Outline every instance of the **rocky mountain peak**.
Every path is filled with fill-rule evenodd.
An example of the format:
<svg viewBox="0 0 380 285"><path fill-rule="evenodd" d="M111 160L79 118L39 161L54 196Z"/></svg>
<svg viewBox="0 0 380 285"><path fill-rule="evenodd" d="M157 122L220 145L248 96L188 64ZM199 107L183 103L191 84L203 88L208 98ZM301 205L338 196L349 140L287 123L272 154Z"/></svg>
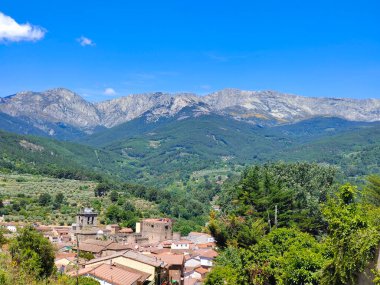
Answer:
<svg viewBox="0 0 380 285"><path fill-rule="evenodd" d="M259 91L252 91L229 88L218 91L205 96L198 96L192 93L179 93L173 94L162 92L135 94L93 104L85 100L75 93L65 88L56 88L41 92L25 91L0 99L0 112L16 117L26 117L35 122L63 123L71 125L84 130L91 130L98 126L112 127L145 115L148 121L155 121L162 117L171 117L177 115L183 110L188 110L180 117L197 116L212 113L216 113L255 123L258 118L263 125L267 120L270 124L291 123L314 117L323 116L339 117L344 119L356 121L380 121L380 100L376 99L360 100L348 99L303 97L269 90Z"/></svg>

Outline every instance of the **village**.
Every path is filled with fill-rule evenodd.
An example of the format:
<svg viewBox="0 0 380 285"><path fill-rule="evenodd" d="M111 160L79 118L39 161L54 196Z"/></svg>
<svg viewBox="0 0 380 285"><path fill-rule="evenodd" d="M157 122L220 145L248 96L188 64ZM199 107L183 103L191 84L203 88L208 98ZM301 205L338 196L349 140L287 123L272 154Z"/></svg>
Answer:
<svg viewBox="0 0 380 285"><path fill-rule="evenodd" d="M77 214L75 223L70 226L55 226L34 224L35 228L56 247L55 264L59 273L74 277L81 276L90 277L98 281L103 285L169 285L173 284L184 285L200 285L212 268L217 254L215 240L210 234L198 232L191 232L186 236L181 236L180 233L173 232L173 221L168 218L156 218L144 219L136 223L135 231L131 228L121 228L118 224L98 225L98 213L90 208L83 208ZM1 222L0 225L7 231L9 236L17 235L18 230L24 224L12 222Z"/></svg>

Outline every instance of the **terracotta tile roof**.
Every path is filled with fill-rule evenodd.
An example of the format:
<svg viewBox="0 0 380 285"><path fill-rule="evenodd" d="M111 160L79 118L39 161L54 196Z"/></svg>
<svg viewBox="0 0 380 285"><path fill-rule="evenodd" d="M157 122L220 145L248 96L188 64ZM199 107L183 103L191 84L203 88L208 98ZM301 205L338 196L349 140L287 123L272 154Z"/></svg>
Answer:
<svg viewBox="0 0 380 285"><path fill-rule="evenodd" d="M201 267L199 267L194 270L195 271L201 274L201 275L205 274L209 272L208 269Z"/></svg>
<svg viewBox="0 0 380 285"><path fill-rule="evenodd" d="M155 256L148 256L138 252L132 251L128 251L122 255L125 257L142 263L143 263L156 267L166 267L167 265L165 262L159 259Z"/></svg>
<svg viewBox="0 0 380 285"><path fill-rule="evenodd" d="M95 244L80 243L79 245L79 249L80 251L84 251L94 253L99 253L104 250L104 246L95 245ZM76 249L76 247L73 248Z"/></svg>
<svg viewBox="0 0 380 285"><path fill-rule="evenodd" d="M107 264L102 264L94 268L87 268L79 270L79 275L89 275L93 276L110 283L114 285L131 285L139 280L142 276L139 274L125 270L119 267L114 266Z"/></svg>
<svg viewBox="0 0 380 285"><path fill-rule="evenodd" d="M144 219L143 222L161 223L167 223L172 222L172 220L168 218L153 218L149 219Z"/></svg>
<svg viewBox="0 0 380 285"><path fill-rule="evenodd" d="M121 264L115 263L113 263L113 265L119 268L123 269L127 271L141 275L141 278L138 280L143 283L145 281L151 276L151 274L137 270Z"/></svg>
<svg viewBox="0 0 380 285"><path fill-rule="evenodd" d="M193 255L197 255L203 257L210 258L214 258L218 256L218 254L215 250L211 249L200 249L195 251L194 251Z"/></svg>
<svg viewBox="0 0 380 285"><path fill-rule="evenodd" d="M166 267L167 265L168 264L161 260L156 256L153 256L145 255L139 252L136 252L131 250L128 250L120 252L104 257L97 258L86 262L86 265L90 265L94 263L102 262L103 261L105 262L121 256L146 264L156 267Z"/></svg>
<svg viewBox="0 0 380 285"><path fill-rule="evenodd" d="M55 260L61 259L64 258L74 258L76 257L76 253L56 253L55 256Z"/></svg>
<svg viewBox="0 0 380 285"><path fill-rule="evenodd" d="M156 255L157 257L166 263L170 266L171 265L183 265L184 263L184 256L181 254L161 253L163 254L160 254Z"/></svg>
<svg viewBox="0 0 380 285"><path fill-rule="evenodd" d="M55 246L58 250L66 247L72 247L73 245L72 243L68 242L63 242L61 243L56 243Z"/></svg>
<svg viewBox="0 0 380 285"><path fill-rule="evenodd" d="M198 284L196 283L200 280L193 278L185 278L184 283L184 285L193 285Z"/></svg>
<svg viewBox="0 0 380 285"><path fill-rule="evenodd" d="M114 254L107 256L93 259L86 262L86 265L90 265L94 263L103 262L101 261L107 262L105 261L112 260L114 258L122 256L127 252L127 251L127 250L122 252L118 252Z"/></svg>
<svg viewBox="0 0 380 285"><path fill-rule="evenodd" d="M118 232L121 233L133 233L133 229L129 228L123 228Z"/></svg>
<svg viewBox="0 0 380 285"><path fill-rule="evenodd" d="M114 242L112 243L105 248L108 250L114 250L118 251L125 250L129 249L130 247L129 245L125 245L118 243Z"/></svg>
<svg viewBox="0 0 380 285"><path fill-rule="evenodd" d="M158 254L167 253L171 252L170 248L151 248L147 249L144 249L144 250L153 254L157 254L156 255Z"/></svg>
<svg viewBox="0 0 380 285"><path fill-rule="evenodd" d="M201 249L204 248L213 248L217 245L216 244L212 242L208 242L208 243L197 244L197 247Z"/></svg>

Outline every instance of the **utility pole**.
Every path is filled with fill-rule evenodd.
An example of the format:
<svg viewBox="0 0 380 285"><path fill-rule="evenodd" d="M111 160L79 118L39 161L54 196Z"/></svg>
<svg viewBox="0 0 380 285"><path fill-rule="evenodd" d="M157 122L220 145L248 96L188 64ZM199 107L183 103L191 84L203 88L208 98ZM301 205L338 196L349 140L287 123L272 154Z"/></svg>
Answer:
<svg viewBox="0 0 380 285"><path fill-rule="evenodd" d="M77 266L76 271L76 285L79 285L79 254L80 252L79 247L79 243L78 232L76 233L76 237L77 253L77 262L76 266L77 264L76 268Z"/></svg>

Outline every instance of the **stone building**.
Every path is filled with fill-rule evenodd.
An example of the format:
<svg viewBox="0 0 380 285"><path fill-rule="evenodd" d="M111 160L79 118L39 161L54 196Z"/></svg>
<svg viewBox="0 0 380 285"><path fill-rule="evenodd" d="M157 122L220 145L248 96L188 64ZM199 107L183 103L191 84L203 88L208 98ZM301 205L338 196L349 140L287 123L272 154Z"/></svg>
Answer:
<svg viewBox="0 0 380 285"><path fill-rule="evenodd" d="M147 238L149 243L157 243L166 240L171 240L173 237L172 224L173 224L171 219L165 218L158 218L154 219L146 219L142 220L141 225L141 234L142 238ZM137 229L140 227L136 227Z"/></svg>
<svg viewBox="0 0 380 285"><path fill-rule="evenodd" d="M82 241L90 239L96 239L98 235L99 229L98 227L97 229L97 219L98 213L94 211L90 208L85 208L81 210L77 213L76 219L76 223L72 225L71 233L72 235L72 240L77 240Z"/></svg>
<svg viewBox="0 0 380 285"><path fill-rule="evenodd" d="M83 208L77 215L76 220L76 224L81 228L92 227L96 227L97 225L97 219L98 213L93 211L93 209L89 208Z"/></svg>

